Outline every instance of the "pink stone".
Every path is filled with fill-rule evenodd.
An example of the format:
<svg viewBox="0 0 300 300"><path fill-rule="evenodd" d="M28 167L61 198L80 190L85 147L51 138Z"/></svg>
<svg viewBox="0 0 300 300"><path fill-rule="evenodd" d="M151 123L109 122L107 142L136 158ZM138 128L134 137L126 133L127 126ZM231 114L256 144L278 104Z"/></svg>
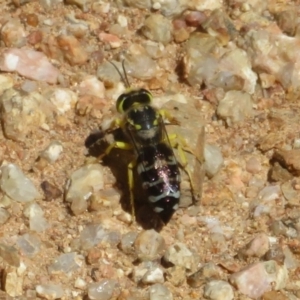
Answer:
<svg viewBox="0 0 300 300"><path fill-rule="evenodd" d="M24 49L10 48L3 52L3 53L0 57L0 71L15 72L27 78L39 81L42 81L50 83L56 83L59 74L59 70L52 65L49 61L47 57L41 52L36 51L31 49Z"/></svg>

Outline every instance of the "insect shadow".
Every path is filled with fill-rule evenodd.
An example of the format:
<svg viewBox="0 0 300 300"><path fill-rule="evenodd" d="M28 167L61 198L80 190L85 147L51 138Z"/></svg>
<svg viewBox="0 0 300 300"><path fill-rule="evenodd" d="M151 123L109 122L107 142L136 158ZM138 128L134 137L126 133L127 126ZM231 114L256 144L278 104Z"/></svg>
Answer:
<svg viewBox="0 0 300 300"><path fill-rule="evenodd" d="M129 213L132 212L130 200L130 194L128 180L128 164L136 158L133 150L123 150L115 148L109 153L102 158L102 164L109 167L116 179L116 187L122 192L120 202L123 210ZM136 221L145 229L152 229L159 231L163 228L164 224L156 212L154 212L152 207L148 200L147 201L148 196L146 192L142 187L142 183L137 173L136 168L133 169L134 186L133 190L134 200L134 209ZM90 134L85 141L85 146L88 150L88 155L92 156L97 158L104 153L109 144L106 139L106 133L99 131ZM129 142L120 127L110 133L115 141L120 141Z"/></svg>

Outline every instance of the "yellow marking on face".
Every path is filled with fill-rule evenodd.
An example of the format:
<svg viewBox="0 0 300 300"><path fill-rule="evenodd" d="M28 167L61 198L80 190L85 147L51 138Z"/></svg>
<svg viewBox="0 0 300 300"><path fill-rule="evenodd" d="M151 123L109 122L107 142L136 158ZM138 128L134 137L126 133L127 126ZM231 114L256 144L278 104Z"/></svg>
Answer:
<svg viewBox="0 0 300 300"><path fill-rule="evenodd" d="M158 125L158 119L156 119L153 121L153 125L156 126Z"/></svg>
<svg viewBox="0 0 300 300"><path fill-rule="evenodd" d="M139 124L134 124L134 126L136 130L139 130L143 127Z"/></svg>

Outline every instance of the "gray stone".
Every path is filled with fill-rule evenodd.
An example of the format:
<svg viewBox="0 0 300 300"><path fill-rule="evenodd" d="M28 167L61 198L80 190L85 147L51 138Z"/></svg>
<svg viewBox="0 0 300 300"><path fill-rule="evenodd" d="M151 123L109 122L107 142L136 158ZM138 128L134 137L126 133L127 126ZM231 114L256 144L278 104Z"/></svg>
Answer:
<svg viewBox="0 0 300 300"><path fill-rule="evenodd" d="M219 172L222 167L224 163L223 155L218 146L214 145L205 144L204 149L204 157L205 163L204 163L206 175L210 178L211 178Z"/></svg>
<svg viewBox="0 0 300 300"><path fill-rule="evenodd" d="M211 300L229 300L234 299L234 296L233 289L230 284L224 281L220 280L213 280L209 282L204 286L204 297Z"/></svg>
<svg viewBox="0 0 300 300"><path fill-rule="evenodd" d="M2 171L0 182L1 190L6 193L9 197L15 201L24 202L29 202L34 200L40 197L39 193L30 179L25 176L19 167L11 163L3 163L1 167L1 173Z"/></svg>
<svg viewBox="0 0 300 300"><path fill-rule="evenodd" d="M173 300L173 296L172 294L167 287L159 283L152 285L149 290L150 298L150 300Z"/></svg>
<svg viewBox="0 0 300 300"><path fill-rule="evenodd" d="M42 284L36 286L36 291L39 296L43 298L51 300L58 299L62 298L64 295L64 291L61 285L53 284Z"/></svg>

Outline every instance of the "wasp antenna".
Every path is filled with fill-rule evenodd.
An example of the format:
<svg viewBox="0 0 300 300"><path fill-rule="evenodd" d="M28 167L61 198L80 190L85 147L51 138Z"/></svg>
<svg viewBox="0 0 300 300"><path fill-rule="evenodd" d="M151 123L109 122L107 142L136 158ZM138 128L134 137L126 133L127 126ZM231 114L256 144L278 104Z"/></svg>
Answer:
<svg viewBox="0 0 300 300"><path fill-rule="evenodd" d="M130 88L130 87L126 73L124 67L124 61L123 59L122 66L124 72L125 78L122 74L118 68L113 62L109 61L109 63L111 63L114 67L118 73L126 87L126 88Z"/></svg>
<svg viewBox="0 0 300 300"><path fill-rule="evenodd" d="M128 87L126 88L130 88L129 79L128 81L127 73L125 67L125 60L123 59L122 63L122 67L126 82L125 81L125 85Z"/></svg>

